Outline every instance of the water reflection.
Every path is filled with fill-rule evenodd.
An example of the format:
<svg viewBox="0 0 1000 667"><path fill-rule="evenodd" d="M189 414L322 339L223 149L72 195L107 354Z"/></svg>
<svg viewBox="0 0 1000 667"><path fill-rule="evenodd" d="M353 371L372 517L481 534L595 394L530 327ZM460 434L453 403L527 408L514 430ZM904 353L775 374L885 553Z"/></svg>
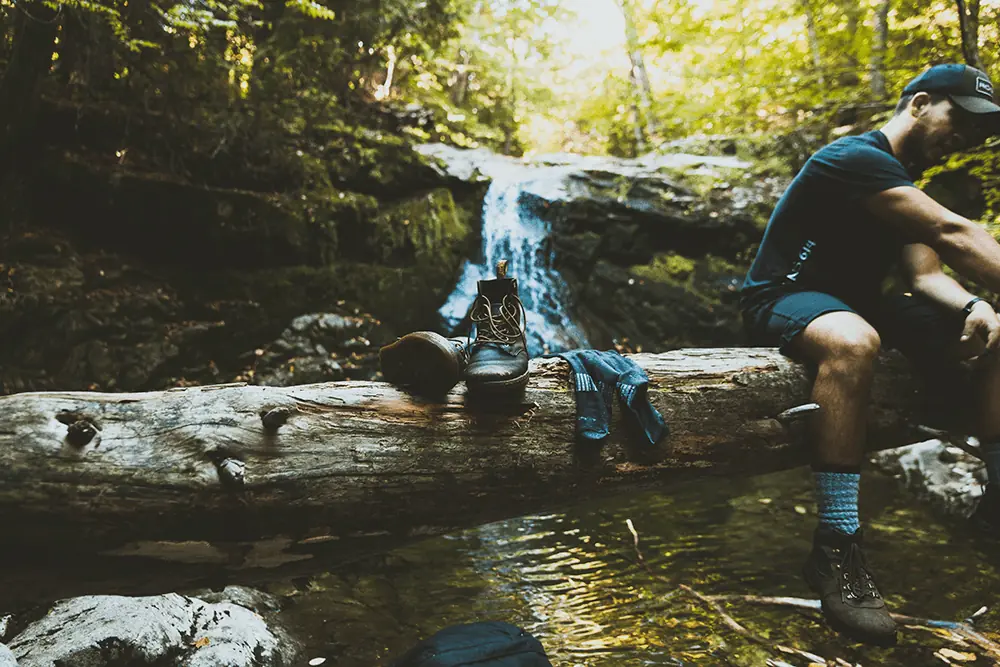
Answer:
<svg viewBox="0 0 1000 667"><path fill-rule="evenodd" d="M271 589L289 599L288 622L309 640L308 657L322 656L343 667L383 664L422 637L450 624L489 619L509 620L537 634L557 666L704 665L766 665L767 654L727 628L718 616L675 589L683 582L707 594L809 595L797 573L808 548L815 519L808 470L796 470L747 480L706 479L668 491L595 502L583 502L565 512L513 519L400 549L383 558L304 581L286 582ZM892 481L873 476L865 479L863 517L870 528L871 557L893 610L918 616L959 621L984 604L992 605L1000 584L992 558L896 491ZM929 631L904 631L896 648L861 647L831 632L813 613L732 603L726 609L745 626L775 642L861 665L943 665L932 653L943 645L970 652ZM641 547L655 577L637 563L625 520L631 518L641 536ZM992 610L978 624L988 634L999 627ZM782 657L789 664L804 665L802 658Z"/></svg>

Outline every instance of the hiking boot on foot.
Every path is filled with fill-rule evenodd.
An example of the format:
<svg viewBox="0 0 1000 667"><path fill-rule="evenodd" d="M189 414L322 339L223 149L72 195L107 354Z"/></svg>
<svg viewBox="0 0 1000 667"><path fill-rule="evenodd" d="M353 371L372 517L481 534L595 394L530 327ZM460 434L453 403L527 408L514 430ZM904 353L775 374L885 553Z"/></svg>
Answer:
<svg viewBox="0 0 1000 667"><path fill-rule="evenodd" d="M478 281L478 294L470 313L470 318L476 327L476 334L469 347L469 360L465 373L465 381L470 392L493 391L510 391L524 388L529 380L527 343L525 333L525 317L523 307L519 299L516 279L506 278L506 262L498 264L496 279Z"/></svg>
<svg viewBox="0 0 1000 667"><path fill-rule="evenodd" d="M862 528L852 535L846 535L834 529L821 525L816 529L812 550L804 567L804 575L808 584L820 597L823 613L833 627L859 639L877 643L894 643L896 626L879 592L862 548Z"/></svg>
<svg viewBox="0 0 1000 667"><path fill-rule="evenodd" d="M431 331L420 331L407 334L394 342L381 348L379 352L381 370L385 380L396 385L406 387L417 393L427 396L442 396L452 389L461 378L467 362L467 338L446 338Z"/></svg>

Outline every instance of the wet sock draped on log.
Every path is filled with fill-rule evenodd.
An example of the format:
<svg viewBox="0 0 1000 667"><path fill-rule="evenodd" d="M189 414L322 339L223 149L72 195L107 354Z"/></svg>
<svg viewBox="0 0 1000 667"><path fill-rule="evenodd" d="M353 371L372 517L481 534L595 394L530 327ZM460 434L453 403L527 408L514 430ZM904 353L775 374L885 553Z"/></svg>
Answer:
<svg viewBox="0 0 1000 667"><path fill-rule="evenodd" d="M563 358L569 363L573 372L577 415L576 428L577 437L582 441L597 442L603 441L609 435L612 412L613 397L617 394L624 417L631 431L640 434L646 444L655 445L669 432L669 428L647 397L648 377L636 363L614 351L585 350L574 350L545 356Z"/></svg>
<svg viewBox="0 0 1000 667"><path fill-rule="evenodd" d="M858 514L858 502L860 473L854 472L813 471L820 523L831 527L847 535L853 535L860 526Z"/></svg>

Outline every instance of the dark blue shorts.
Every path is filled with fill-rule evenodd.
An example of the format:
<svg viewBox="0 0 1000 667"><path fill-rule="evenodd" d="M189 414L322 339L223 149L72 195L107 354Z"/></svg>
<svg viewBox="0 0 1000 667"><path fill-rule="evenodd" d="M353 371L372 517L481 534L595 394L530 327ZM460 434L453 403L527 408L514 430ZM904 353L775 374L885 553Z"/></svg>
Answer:
<svg viewBox="0 0 1000 667"><path fill-rule="evenodd" d="M883 349L897 349L911 361L917 374L925 382L925 397L934 410L957 416L969 403L971 387L969 367L955 360L954 352L964 326L964 315L918 294L896 294L879 297L875 302L866 306L849 305L836 297L820 292L804 291L759 298L743 311L744 324L752 345L777 347L788 356L796 358L791 342L815 319L826 313L842 311L854 312L871 324L880 335ZM927 421L940 421L935 417Z"/></svg>
<svg viewBox="0 0 1000 667"><path fill-rule="evenodd" d="M950 356L957 344L964 326L964 315L959 311L952 310L919 294L897 294L882 296L872 303L864 306L850 305L838 298L822 292L805 291L782 294L759 300L743 312L744 324L752 345L777 346L785 355L794 356L789 348L790 343L816 318L830 312L846 311L855 313L862 317L878 331L884 348L898 350L913 361L922 365L944 363Z"/></svg>

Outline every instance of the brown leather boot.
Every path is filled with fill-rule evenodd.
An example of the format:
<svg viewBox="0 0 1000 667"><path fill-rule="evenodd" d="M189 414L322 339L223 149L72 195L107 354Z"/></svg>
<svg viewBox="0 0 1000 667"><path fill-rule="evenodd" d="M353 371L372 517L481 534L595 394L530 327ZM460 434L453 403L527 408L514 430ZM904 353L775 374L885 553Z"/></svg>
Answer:
<svg viewBox="0 0 1000 667"><path fill-rule="evenodd" d="M504 392L522 390L529 381L527 342L525 332L525 317L523 307L519 299L516 279L506 278L506 261L501 261L497 268L497 279L478 281L478 295L469 316L476 327L476 334L469 348L469 359L465 374L466 384L470 392Z"/></svg>
<svg viewBox="0 0 1000 667"><path fill-rule="evenodd" d="M415 393L427 396L442 396L452 389L461 378L467 362L467 338L446 338L432 331L419 331L404 335L396 341L381 348L379 352L382 375L387 382L410 389Z"/></svg>

